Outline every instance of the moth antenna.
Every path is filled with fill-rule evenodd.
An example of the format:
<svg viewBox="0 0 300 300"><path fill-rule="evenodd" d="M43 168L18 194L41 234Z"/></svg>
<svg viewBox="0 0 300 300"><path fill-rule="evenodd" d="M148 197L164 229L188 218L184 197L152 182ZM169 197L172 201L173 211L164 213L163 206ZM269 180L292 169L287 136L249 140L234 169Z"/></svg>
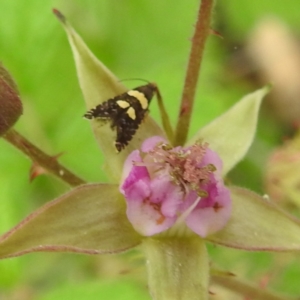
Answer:
<svg viewBox="0 0 300 300"><path fill-rule="evenodd" d="M150 82L144 79L138 78L129 78L127 79L123 79L118 81L121 82L126 81L137 80L142 81L147 83L150 84Z"/></svg>

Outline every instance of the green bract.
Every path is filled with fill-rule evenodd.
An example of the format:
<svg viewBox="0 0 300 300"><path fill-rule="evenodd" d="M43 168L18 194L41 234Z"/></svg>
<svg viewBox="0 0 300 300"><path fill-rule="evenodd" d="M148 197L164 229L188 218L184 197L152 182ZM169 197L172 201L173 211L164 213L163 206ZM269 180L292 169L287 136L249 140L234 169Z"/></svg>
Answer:
<svg viewBox="0 0 300 300"><path fill-rule="evenodd" d="M197 134L188 142L188 146L194 144L199 138L209 143L210 147L219 154L223 161L223 175L225 176L245 155L253 141L255 135L258 117L258 114L262 99L268 92L270 88L268 86L244 97L229 110L225 113L217 118L207 125L199 130Z"/></svg>
<svg viewBox="0 0 300 300"><path fill-rule="evenodd" d="M63 25L66 32L73 52L80 86L83 94L87 109L90 109L112 97L123 93L127 90L125 86L119 82L117 77L101 62L93 54L84 43L80 36L78 35L58 11L56 14ZM91 121L94 134L96 139L105 158L110 160L106 167L108 174L115 182L119 182L121 172L115 171L122 169L124 161L130 152L137 148L145 138L155 135L165 136L163 131L149 115L144 122L143 126L141 126L130 143L123 151L116 155L116 151L113 143L114 137L109 126L102 126L95 120Z"/></svg>

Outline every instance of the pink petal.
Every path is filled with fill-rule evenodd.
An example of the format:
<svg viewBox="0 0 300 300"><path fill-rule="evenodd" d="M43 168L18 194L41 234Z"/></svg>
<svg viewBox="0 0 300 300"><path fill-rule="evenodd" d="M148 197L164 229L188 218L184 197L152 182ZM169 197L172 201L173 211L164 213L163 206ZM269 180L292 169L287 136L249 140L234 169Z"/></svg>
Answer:
<svg viewBox="0 0 300 300"><path fill-rule="evenodd" d="M217 169L216 172L220 175L223 167L223 163L221 159L218 154L209 148L207 148L204 156L201 163L203 166L209 164L213 164L216 168ZM216 173L213 174L216 175Z"/></svg>
<svg viewBox="0 0 300 300"><path fill-rule="evenodd" d="M161 203L161 211L164 216L169 217L174 217L178 211L178 207L181 203L183 198L183 194L179 187L170 182L170 178L167 176L162 176L156 177L151 181L151 189L152 193L151 194L150 201L154 203Z"/></svg>
<svg viewBox="0 0 300 300"><path fill-rule="evenodd" d="M161 142L165 143L167 142L163 137L157 136L153 136L153 137L146 139L143 143L141 147L142 152L146 153L147 152L151 151L157 144Z"/></svg>
<svg viewBox="0 0 300 300"><path fill-rule="evenodd" d="M133 162L141 162L142 160L139 150L135 150L129 154L124 163L123 171L122 176L121 182L125 182L123 181L127 178L133 167Z"/></svg>
<svg viewBox="0 0 300 300"><path fill-rule="evenodd" d="M201 207L201 201L204 200L205 202L205 198L201 200L199 204L190 214L186 219L186 223L189 228L202 237L206 237L208 235L216 232L224 227L228 221L230 217L231 213L231 203L230 192L226 187L222 186L223 187L219 187L219 195L213 199L215 205L206 207Z"/></svg>
<svg viewBox="0 0 300 300"><path fill-rule="evenodd" d="M132 201L127 199L127 216L136 231L145 236L150 236L164 231L169 228L175 223L176 217L167 218L162 215L160 211L156 209L156 206L152 206L154 205L148 201L139 202L137 201Z"/></svg>

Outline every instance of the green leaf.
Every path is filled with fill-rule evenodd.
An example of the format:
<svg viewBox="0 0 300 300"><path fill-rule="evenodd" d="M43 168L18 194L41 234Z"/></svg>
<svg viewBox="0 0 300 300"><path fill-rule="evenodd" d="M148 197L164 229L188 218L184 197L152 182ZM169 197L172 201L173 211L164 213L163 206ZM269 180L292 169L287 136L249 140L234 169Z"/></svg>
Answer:
<svg viewBox="0 0 300 300"><path fill-rule="evenodd" d="M234 248L260 251L264 250L271 251L291 251L300 250L300 222L289 216L281 210L272 202L246 189L230 187L233 205L232 215L228 223L223 230L206 238L211 242Z"/></svg>
<svg viewBox="0 0 300 300"><path fill-rule="evenodd" d="M22 221L15 227L0 238L0 258L22 255L29 252L42 251L67 251L91 254L120 252L136 246L140 241L140 237L133 229L126 216L125 209L125 202L120 194L116 185L104 184L91 184L87 185L83 185L75 189L53 201L48 203L34 212Z"/></svg>
<svg viewBox="0 0 300 300"><path fill-rule="evenodd" d="M68 37L73 53L80 85L88 109L92 108L101 103L115 96L126 92L127 88L119 82L117 77L101 62L100 62L88 48L80 37L69 24L61 13L54 9L54 12L63 25ZM123 164L127 156L135 149L139 148L143 140L149 137L156 135L165 136L162 130L158 125L149 115L145 120L138 130L131 142L121 153L117 153L114 144L116 133L111 130L109 124L104 125L98 120L91 120L92 128L99 145L105 157L109 160L106 167L110 175L116 183L120 180Z"/></svg>
<svg viewBox="0 0 300 300"><path fill-rule="evenodd" d="M143 248L147 260L148 278L148 283L152 297L156 300L164 300L168 299L177 300L190 300L199 299L203 300L208 299L209 265L209 259L204 241L198 237L188 238L182 238L163 238L159 239L147 238L143 241Z"/></svg>
<svg viewBox="0 0 300 300"><path fill-rule="evenodd" d="M210 148L217 152L223 160L223 175L226 175L245 155L251 145L255 135L259 109L263 98L268 92L271 87L267 86L242 98L242 99L226 112L198 131L198 133L188 142L188 146L194 144L197 140L201 139L204 141L209 143Z"/></svg>

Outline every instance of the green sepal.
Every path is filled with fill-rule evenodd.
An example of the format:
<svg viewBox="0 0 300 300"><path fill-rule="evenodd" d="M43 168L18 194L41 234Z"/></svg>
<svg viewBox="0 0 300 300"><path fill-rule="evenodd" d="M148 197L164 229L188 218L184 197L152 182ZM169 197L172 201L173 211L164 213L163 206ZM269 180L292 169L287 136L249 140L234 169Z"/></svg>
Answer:
<svg viewBox="0 0 300 300"><path fill-rule="evenodd" d="M54 12L63 25L68 37L72 50L75 62L80 85L86 104L87 109L92 108L101 103L115 96L123 93L128 90L108 68L94 56L82 39L73 29L62 14L55 9ZM141 143L147 138L155 135L164 136L163 131L153 119L148 115L142 123L136 133L134 137L126 148L119 153L117 153L114 143L116 136L116 131L113 131L108 124L103 125L101 121L92 119L91 124L95 137L106 159L106 169L113 182L119 182L124 162L128 155L134 150L140 147Z"/></svg>
<svg viewBox="0 0 300 300"><path fill-rule="evenodd" d="M90 254L109 253L116 253L126 250L140 244L141 238L133 229L127 218L125 211L126 211L125 202L118 190L118 186L109 184L89 184L80 186L52 201L46 204L31 214L12 229L0 238L0 258L22 255L31 252L43 251L74 252Z"/></svg>
<svg viewBox="0 0 300 300"><path fill-rule="evenodd" d="M266 197L262 197L255 193L245 189L235 187L231 187L232 207L232 214L230 219L226 226L219 232L206 238L211 242L223 245L228 247L256 251L300 251L300 221L288 215L275 205L271 200Z"/></svg>
<svg viewBox="0 0 300 300"><path fill-rule="evenodd" d="M204 241L198 237L180 238L176 237L168 238L147 238L143 240L142 247L145 253L148 273L148 282L150 293L155 300L190 300L199 299L204 300L208 299L209 267L209 260L206 247Z"/></svg>
<svg viewBox="0 0 300 300"><path fill-rule="evenodd" d="M256 131L259 110L263 97L270 91L270 85L245 96L237 103L226 112L201 129L196 134L188 143L188 145L192 145L198 140L202 140L209 143L209 147L213 150L216 151L223 161L223 168L222 173L224 177L246 154L253 141Z"/></svg>

